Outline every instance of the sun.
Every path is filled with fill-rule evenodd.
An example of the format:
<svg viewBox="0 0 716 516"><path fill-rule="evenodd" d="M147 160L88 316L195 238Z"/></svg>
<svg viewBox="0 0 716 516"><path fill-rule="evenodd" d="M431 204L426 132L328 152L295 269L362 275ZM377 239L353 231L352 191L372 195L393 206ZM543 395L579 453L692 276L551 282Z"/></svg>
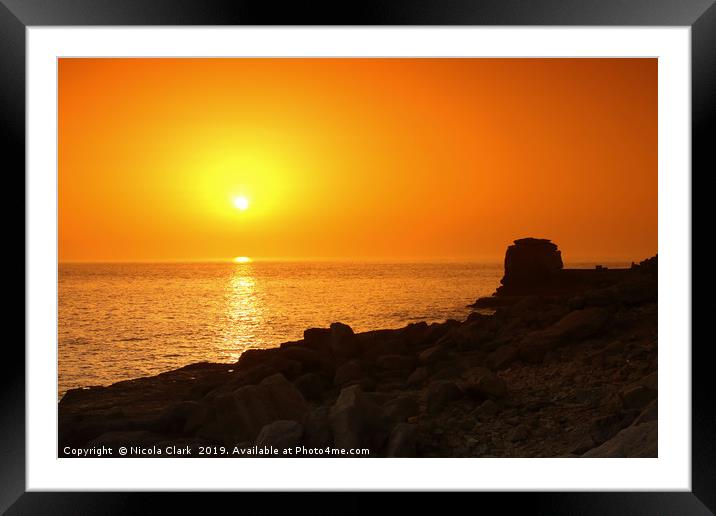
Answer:
<svg viewBox="0 0 716 516"><path fill-rule="evenodd" d="M237 256L239 257L235 257L233 260L234 263L248 263L252 262L251 258L250 257L242 256Z"/></svg>
<svg viewBox="0 0 716 516"><path fill-rule="evenodd" d="M244 211L248 209L249 205L249 201L246 197L242 196L238 196L233 199L233 203L234 207L241 211Z"/></svg>

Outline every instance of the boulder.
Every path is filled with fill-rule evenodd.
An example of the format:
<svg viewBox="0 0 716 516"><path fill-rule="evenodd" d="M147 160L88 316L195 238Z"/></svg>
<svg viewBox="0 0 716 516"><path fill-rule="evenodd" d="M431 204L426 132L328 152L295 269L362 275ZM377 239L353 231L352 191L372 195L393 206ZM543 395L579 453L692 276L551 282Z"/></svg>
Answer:
<svg viewBox="0 0 716 516"><path fill-rule="evenodd" d="M619 458L638 457L643 458L654 457L658 457L658 421L650 421L640 424L632 425L620 431L612 438L603 443L599 446L584 453L583 457L600 457Z"/></svg>
<svg viewBox="0 0 716 516"><path fill-rule="evenodd" d="M294 384L306 400L316 400L320 399L325 389L329 387L329 382L322 376L316 373L310 372L312 373L307 373L297 378L294 382Z"/></svg>
<svg viewBox="0 0 716 516"><path fill-rule="evenodd" d="M386 457L400 457L404 458L411 457L416 457L417 453L417 426L409 423L400 423L394 427L390 435L386 449Z"/></svg>
<svg viewBox="0 0 716 516"><path fill-rule="evenodd" d="M546 352L569 343L581 341L597 336L607 325L611 317L611 309L597 307L590 307L572 311L551 326L546 329L533 332L523 338L518 345L518 357L531 362L541 362Z"/></svg>
<svg viewBox="0 0 716 516"><path fill-rule="evenodd" d="M499 405L494 401L490 399L486 399L481 405L476 408L473 412L475 416L482 420L486 420L492 417L500 411Z"/></svg>
<svg viewBox="0 0 716 516"><path fill-rule="evenodd" d="M284 348L280 351L280 356L287 359L300 363L304 369L316 369L321 367L324 365L325 361L318 352L306 347L297 345Z"/></svg>
<svg viewBox="0 0 716 516"><path fill-rule="evenodd" d="M259 364L252 367L242 368L237 372L230 382L230 384L237 388L244 385L250 385L257 384L265 378L273 375L279 372L272 366L263 364Z"/></svg>
<svg viewBox="0 0 716 516"><path fill-rule="evenodd" d="M344 359L354 357L360 353L360 346L351 327L345 324L339 322L335 322L330 325L331 334L330 339L330 345L334 356Z"/></svg>
<svg viewBox="0 0 716 516"><path fill-rule="evenodd" d="M325 407L318 407L307 414L304 423L304 433L303 437L304 445L308 448L321 448L332 447L334 443L333 438L333 432L331 424L329 408Z"/></svg>
<svg viewBox="0 0 716 516"><path fill-rule="evenodd" d="M400 371L412 371L415 366L415 358L407 355L382 355L376 361L376 365L380 368L385 370Z"/></svg>
<svg viewBox="0 0 716 516"><path fill-rule="evenodd" d="M658 400L654 399L643 409L641 413L633 423L637 425L645 422L654 421L658 420Z"/></svg>
<svg viewBox="0 0 716 516"><path fill-rule="evenodd" d="M249 349L243 352L240 357L238 363L239 373L247 371L251 369L262 367L267 368L271 368L275 371L282 373L289 377L294 377L298 375L302 368L302 364L296 360L288 359L284 354L288 349L273 348L268 349Z"/></svg>
<svg viewBox="0 0 716 516"><path fill-rule="evenodd" d="M464 384L465 391L469 394L477 396L479 398L500 398L505 396L507 392L507 387L505 381L487 368L482 367L478 367L469 371L466 375L466 380Z"/></svg>
<svg viewBox="0 0 716 516"><path fill-rule="evenodd" d="M419 411L419 405L416 399L411 396L401 396L399 397L387 402L383 407L383 412L388 419L395 422L404 422L409 418L418 415Z"/></svg>
<svg viewBox="0 0 716 516"><path fill-rule="evenodd" d="M300 375L303 369L302 363L298 361L286 358L284 356L277 354L268 361L268 365L286 377L292 379Z"/></svg>
<svg viewBox="0 0 716 516"><path fill-rule="evenodd" d="M256 439L255 444L260 447L267 446L272 446L279 449L279 453L285 449L292 449L300 445L303 435L304 430L302 425L296 421L290 420L278 420L263 426Z"/></svg>
<svg viewBox="0 0 716 516"><path fill-rule="evenodd" d="M389 330L390 333L385 333L381 331L374 331L363 333L356 335L357 342L362 351L362 357L368 360L375 360L382 356L389 355L404 355L409 353L409 350L406 339L402 336L400 330Z"/></svg>
<svg viewBox="0 0 716 516"><path fill-rule="evenodd" d="M328 341L332 333L330 328L309 328L304 331L303 335L304 337L304 341L306 344L310 344L319 342Z"/></svg>
<svg viewBox="0 0 716 516"><path fill-rule="evenodd" d="M174 434L186 433L190 434L197 430L199 426L203 423L207 415L207 409L205 405L195 401L182 401L167 406L162 412L158 418L155 430L161 433Z"/></svg>
<svg viewBox="0 0 716 516"><path fill-rule="evenodd" d="M238 362L238 366L243 369L248 369L260 365L268 365L269 361L276 356L279 350L278 348L273 348L269 349L249 349L244 351L240 356Z"/></svg>
<svg viewBox="0 0 716 516"><path fill-rule="evenodd" d="M271 408L275 411L277 419L290 419L301 421L308 410L309 406L298 389L292 384L281 374L276 374L263 380L259 385L265 392L270 404Z"/></svg>
<svg viewBox="0 0 716 516"><path fill-rule="evenodd" d="M342 390L337 400L331 409L330 416L335 446L344 449L368 447L373 455L384 443L387 435L387 422L383 415L380 407L368 398L359 385L353 385Z"/></svg>
<svg viewBox="0 0 716 516"><path fill-rule="evenodd" d="M427 380L430 375L430 373L427 367L417 367L410 375L406 381L406 385L410 387L419 386L423 384Z"/></svg>
<svg viewBox="0 0 716 516"><path fill-rule="evenodd" d="M450 342L460 350L472 350L477 349L492 350L490 345L494 338L495 334L492 326L479 322L466 323L452 330L449 334Z"/></svg>
<svg viewBox="0 0 716 516"><path fill-rule="evenodd" d="M336 369L334 380L334 384L338 386L342 386L358 382L365 377L365 372L361 362L354 360L350 360Z"/></svg>
<svg viewBox="0 0 716 516"><path fill-rule="evenodd" d="M624 408L629 409L635 409L640 410L646 407L651 401L656 399L657 395L657 391L648 387L641 385L637 385L624 390L619 394Z"/></svg>
<svg viewBox="0 0 716 516"><path fill-rule="evenodd" d="M332 332L330 328L311 328L304 330L304 338L305 346L310 349L316 351L323 356L329 355L331 352L331 334Z"/></svg>
<svg viewBox="0 0 716 516"><path fill-rule="evenodd" d="M266 425L274 421L284 419L302 421L309 407L299 390L280 373L263 379L260 384L243 386L232 393L218 395L214 398L206 421L197 432L197 436L229 445L245 441L254 441L260 430Z"/></svg>
<svg viewBox="0 0 716 516"><path fill-rule="evenodd" d="M501 370L506 368L514 362L519 356L519 347L512 345L503 345L488 355L485 362L487 366L494 370Z"/></svg>
<svg viewBox="0 0 716 516"><path fill-rule="evenodd" d="M561 254L556 245L547 239L523 238L514 241L514 244L509 246L505 254L504 267L504 275L501 281L501 286L497 291L497 295L512 295L532 292L537 287L550 283L563 267Z"/></svg>
<svg viewBox="0 0 716 516"><path fill-rule="evenodd" d="M428 348L421 352L418 357L419 362L424 365L431 364L444 359L448 357L448 353L447 349L442 346L437 346L437 345Z"/></svg>
<svg viewBox="0 0 716 516"><path fill-rule="evenodd" d="M566 315L548 329L549 336L555 339L563 342L567 340L583 340L594 336L600 332L605 327L609 320L611 314L608 309L597 307L591 307L572 311Z"/></svg>
<svg viewBox="0 0 716 516"><path fill-rule="evenodd" d="M526 440L530 436L529 429L524 425L519 425L510 431L507 436L507 440L513 442L517 442Z"/></svg>
<svg viewBox="0 0 716 516"><path fill-rule="evenodd" d="M591 424L590 431L590 435L595 445L600 445L613 437L620 431L630 425L636 418L638 414L636 411L625 411L595 418Z"/></svg>
<svg viewBox="0 0 716 516"><path fill-rule="evenodd" d="M408 348L413 349L420 347L427 342L429 325L424 321L415 323L411 323L406 326L402 332L403 339Z"/></svg>
<svg viewBox="0 0 716 516"><path fill-rule="evenodd" d="M446 380L439 380L429 383L426 393L426 400L428 412L433 414L439 412L450 402L462 397L462 392L454 382Z"/></svg>

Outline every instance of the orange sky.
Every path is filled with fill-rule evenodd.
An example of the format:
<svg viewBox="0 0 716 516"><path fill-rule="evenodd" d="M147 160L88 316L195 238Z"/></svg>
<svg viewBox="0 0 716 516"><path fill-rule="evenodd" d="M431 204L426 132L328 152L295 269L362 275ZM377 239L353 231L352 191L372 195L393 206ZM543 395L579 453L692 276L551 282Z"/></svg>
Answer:
<svg viewBox="0 0 716 516"><path fill-rule="evenodd" d="M565 261L622 259L638 261L657 252L657 59L65 59L59 60L59 261L225 260L238 256L285 258L502 260L506 246L515 238L530 236L551 238L562 250ZM231 203L236 196L245 196L251 205L243 212Z"/></svg>

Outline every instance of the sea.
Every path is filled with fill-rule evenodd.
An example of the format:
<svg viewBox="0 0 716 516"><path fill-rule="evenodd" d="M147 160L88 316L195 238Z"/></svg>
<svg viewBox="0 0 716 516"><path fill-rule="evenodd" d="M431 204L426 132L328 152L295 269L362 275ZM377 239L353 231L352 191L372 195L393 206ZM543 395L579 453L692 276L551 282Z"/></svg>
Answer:
<svg viewBox="0 0 716 516"><path fill-rule="evenodd" d="M399 328L418 321L439 322L449 319L462 320L471 312L467 305L494 292L503 273L503 263L254 262L245 263L165 263L59 264L58 276L58 398L71 388L105 385L124 380L153 375L197 362L235 363L245 349L277 347L284 342L301 339L305 328L327 327L333 322L343 322L359 332L377 329ZM581 263L568 266L590 269L595 264Z"/></svg>
<svg viewBox="0 0 716 516"><path fill-rule="evenodd" d="M118 381L156 374L201 361L234 363L245 349L275 347L284 342L301 339L305 328L326 327L337 321L350 325L357 332L377 329L398 328L417 321L432 322L465 318L470 311L467 305L494 292L502 275L502 264L461 263L255 262L246 263L192 263L60 264L58 274L58 397L71 388L111 384Z"/></svg>

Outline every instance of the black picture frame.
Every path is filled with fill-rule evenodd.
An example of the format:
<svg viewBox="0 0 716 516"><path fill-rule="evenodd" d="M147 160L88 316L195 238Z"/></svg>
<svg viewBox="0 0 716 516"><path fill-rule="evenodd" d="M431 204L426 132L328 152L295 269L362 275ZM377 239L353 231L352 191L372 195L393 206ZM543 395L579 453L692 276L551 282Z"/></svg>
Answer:
<svg viewBox="0 0 716 516"><path fill-rule="evenodd" d="M0 0L0 114L6 176L25 177L25 29L32 26L143 25L526 25L583 26L687 26L691 28L692 120L692 179L716 171L712 140L716 123L716 7L713 0L507 0L425 0L338 2L332 4L297 2L281 5L265 2L218 0ZM713 514L716 510L716 423L710 398L712 362L707 358L709 342L692 343L692 492L595 493L527 493L479 494L480 505L473 499L463 501L482 511L485 502L499 505L501 512L520 508L529 512L556 514ZM19 339L6 341L3 351L5 367L0 377L0 513L15 514L107 514L142 513L149 507L147 497L158 498L167 513L169 504L182 506L183 512L204 507L206 503L183 494L77 493L25 493L25 355ZM372 497L353 494L338 503L322 497L320 504L338 504L341 513L365 512L378 505ZM410 505L431 508L422 495L414 495L402 508L407 511ZM284 496L273 496L271 502L261 501L263 511L284 503ZM247 494L243 494L243 503L256 504ZM302 505L293 503L290 511L302 510ZM314 501L304 506L315 513ZM242 511L241 505L232 510Z"/></svg>

